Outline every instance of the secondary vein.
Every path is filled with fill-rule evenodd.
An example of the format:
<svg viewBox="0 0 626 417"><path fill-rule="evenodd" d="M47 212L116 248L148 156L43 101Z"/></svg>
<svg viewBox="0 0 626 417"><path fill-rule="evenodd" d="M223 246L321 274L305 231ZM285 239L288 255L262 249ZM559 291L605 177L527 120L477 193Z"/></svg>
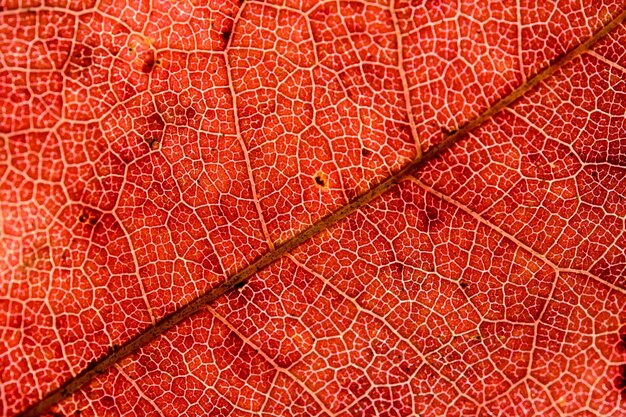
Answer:
<svg viewBox="0 0 626 417"><path fill-rule="evenodd" d="M446 150L498 113L516 101L564 66L586 51L622 23L626 18L626 9L587 40L555 60L546 68L501 99L481 114L459 128L456 132L449 134L441 141L393 175L334 212L320 219L303 231L289 239L248 266L231 276L221 284L153 324L123 345L111 349L109 354L93 362L85 369L37 402L16 415L16 417L34 417L42 414L89 383L124 358L130 355L191 316L201 311L219 297L242 285L258 272L319 233L329 228L397 185L410 175L421 168L428 162L438 157Z"/></svg>

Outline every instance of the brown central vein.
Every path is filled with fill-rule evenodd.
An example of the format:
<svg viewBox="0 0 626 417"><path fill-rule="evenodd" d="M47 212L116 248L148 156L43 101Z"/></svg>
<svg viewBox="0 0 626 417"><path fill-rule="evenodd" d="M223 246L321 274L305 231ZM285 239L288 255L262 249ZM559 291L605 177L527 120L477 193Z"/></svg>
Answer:
<svg viewBox="0 0 626 417"><path fill-rule="evenodd" d="M19 413L15 417L32 417L40 415L87 384L99 375L104 373L115 364L169 330L187 318L195 314L218 298L246 282L249 278L258 272L319 233L327 229L395 186L412 173L422 167L429 161L437 157L470 132L510 105L565 65L583 53L614 29L626 19L626 9L586 41L554 61L550 65L489 108L481 114L461 127L455 132L446 136L444 140L431 148L395 174L373 188L359 196L343 207L321 219L245 268L230 277L223 283L158 321L123 345L112 349L109 354L91 363L88 367L34 404Z"/></svg>

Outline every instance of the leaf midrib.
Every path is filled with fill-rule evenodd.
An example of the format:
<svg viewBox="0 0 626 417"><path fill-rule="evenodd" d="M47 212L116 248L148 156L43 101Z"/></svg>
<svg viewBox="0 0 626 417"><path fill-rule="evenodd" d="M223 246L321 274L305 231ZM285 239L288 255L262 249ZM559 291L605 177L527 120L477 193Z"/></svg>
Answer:
<svg viewBox="0 0 626 417"><path fill-rule="evenodd" d="M436 158L472 131L512 104L568 63L588 50L596 43L622 23L626 18L626 8L587 40L555 60L546 68L501 99L480 115L463 125L455 132L446 136L444 140L434 146L400 170L376 186L356 198L336 211L320 219L306 229L286 241L238 272L226 279L223 283L164 317L122 345L111 349L108 354L93 362L89 366L35 403L16 415L16 417L30 417L39 416L108 370L112 366L207 306L219 297L231 291L245 283L255 274L322 231L326 230L403 181L406 177L423 167L426 163Z"/></svg>

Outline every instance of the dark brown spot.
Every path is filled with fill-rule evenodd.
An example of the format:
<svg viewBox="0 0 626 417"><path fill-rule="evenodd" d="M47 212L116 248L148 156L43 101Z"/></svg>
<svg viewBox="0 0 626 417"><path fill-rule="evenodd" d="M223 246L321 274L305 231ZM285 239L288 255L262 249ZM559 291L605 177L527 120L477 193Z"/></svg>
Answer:
<svg viewBox="0 0 626 417"><path fill-rule="evenodd" d="M437 208L433 207L434 206L427 205L425 209L425 212L428 219L431 222L438 220L439 216L439 212Z"/></svg>
<svg viewBox="0 0 626 417"><path fill-rule="evenodd" d="M151 150L155 150L159 148L160 147L160 143L157 138L153 137L148 137L147 139L146 137L146 142Z"/></svg>
<svg viewBox="0 0 626 417"><path fill-rule="evenodd" d="M462 289L466 289L469 285L467 282L463 281L462 280L459 284Z"/></svg>
<svg viewBox="0 0 626 417"><path fill-rule="evenodd" d="M361 151L362 156L366 158L370 157L371 156L373 152L370 150L366 148L362 148Z"/></svg>
<svg viewBox="0 0 626 417"><path fill-rule="evenodd" d="M85 223L87 221L88 217L87 215L83 213L83 214L80 215L78 219L80 221L78 222Z"/></svg>
<svg viewBox="0 0 626 417"><path fill-rule="evenodd" d="M239 282L234 285L234 289L239 290L246 286L248 282L246 281L241 281L243 282Z"/></svg>
<svg viewBox="0 0 626 417"><path fill-rule="evenodd" d="M232 30L230 29L223 31L221 35L225 43L228 43L230 39L232 34Z"/></svg>
<svg viewBox="0 0 626 417"><path fill-rule="evenodd" d="M95 360L91 360L88 364L86 368L87 369L91 369L95 368L95 367L97 364L98 363L97 360L93 359Z"/></svg>
<svg viewBox="0 0 626 417"><path fill-rule="evenodd" d="M400 364L400 368L405 374L410 375L413 373L413 368L410 363L406 362L403 362Z"/></svg>
<svg viewBox="0 0 626 417"><path fill-rule="evenodd" d="M451 129L447 127L443 126L441 128L441 132L445 134L446 135L452 135L456 133L457 131L458 130L453 128Z"/></svg>
<svg viewBox="0 0 626 417"><path fill-rule="evenodd" d="M394 276L398 277L402 277L403 272L405 267L403 263L399 262L396 262L392 264L391 263L390 268Z"/></svg>
<svg viewBox="0 0 626 417"><path fill-rule="evenodd" d="M413 131L410 124L408 123L402 123L400 126L400 131L408 136L409 139L412 143L414 140Z"/></svg>
<svg viewBox="0 0 626 417"><path fill-rule="evenodd" d="M426 205L423 211L418 212L418 221L417 226L419 230L426 231L430 230L436 226L441 223L439 212L439 210L431 205Z"/></svg>
<svg viewBox="0 0 626 417"><path fill-rule="evenodd" d="M621 390L625 390L626 392L626 364L623 364L618 367L618 375L614 380L614 385L616 389Z"/></svg>

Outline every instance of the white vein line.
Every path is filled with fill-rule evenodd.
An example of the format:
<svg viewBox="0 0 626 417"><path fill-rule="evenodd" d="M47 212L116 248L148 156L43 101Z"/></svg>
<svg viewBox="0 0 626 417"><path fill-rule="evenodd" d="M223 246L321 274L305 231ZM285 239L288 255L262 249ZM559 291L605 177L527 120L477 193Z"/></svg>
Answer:
<svg viewBox="0 0 626 417"><path fill-rule="evenodd" d="M363 306L359 303L354 298L349 296L331 283L329 279L318 273L296 259L293 255L288 253L286 257L292 261L297 266L320 280L326 285L341 295L355 306L357 310L363 313L368 314L377 319L398 338L398 340L406 343L421 360L420 366L416 366L412 373L407 381L411 392L414 392L410 385L410 380L415 373L420 369L425 366L430 368L437 373L445 380L453 385L459 390L459 396L468 400L478 405L477 401L473 397L465 395L457 385L455 380L450 380L438 371L430 362L427 358L414 344L409 338L406 338L399 334L395 327L390 325L385 317L381 317L369 309ZM453 339L451 338L448 342L444 344L437 350L429 353L428 356L432 356L432 354L438 351L445 346L450 345ZM357 398L352 404L356 403ZM363 398L368 394L364 394ZM470 306L475 309L473 305Z"/></svg>
<svg viewBox="0 0 626 417"><path fill-rule="evenodd" d="M143 399L152 405L157 413L162 417L166 417L165 416L160 408L152 399L148 397L138 385L135 380L128 375L119 364L114 364L115 368L137 391L139 397Z"/></svg>
<svg viewBox="0 0 626 417"><path fill-rule="evenodd" d="M543 137L547 141L553 141L558 143L568 148L572 156L576 158L581 167L578 171L567 177L568 178L573 178L577 175L583 170L585 165L590 165L584 162L580 157L579 153L575 149L572 143L567 142L560 139L547 134L543 129L533 122L527 117L519 112L514 108L506 108L505 111L509 112L514 116L522 121L529 127L533 129ZM518 145L515 147L519 149Z"/></svg>
<svg viewBox="0 0 626 417"><path fill-rule="evenodd" d="M309 389L306 385L288 370L281 367L258 346L234 327L225 317L220 314L212 307L206 307L206 310L209 312L221 322L230 330L236 334L244 343L250 346L268 362L273 366L276 371L286 374L289 378L295 382L310 395L323 411L329 415L334 415L317 396L314 392ZM269 391L265 394L269 396L271 391Z"/></svg>
<svg viewBox="0 0 626 417"><path fill-rule="evenodd" d="M617 63L610 60L598 53L592 50L589 50L584 53L587 55L592 56L598 60L624 73L626 73L626 68L622 66Z"/></svg>
<svg viewBox="0 0 626 417"><path fill-rule="evenodd" d="M453 205L486 226L497 232L542 261L553 269L558 273L571 273L584 275L610 288L615 291L626 295L626 289L610 283L593 274L588 271L572 268L562 268L549 259L546 255L542 254L531 247L525 244L513 235L505 231L501 228L487 221L481 216L456 200L439 192L412 176L408 176L408 180L412 181L426 191L443 200Z"/></svg>
<svg viewBox="0 0 626 417"><path fill-rule="evenodd" d="M392 0L390 7L390 12L393 22L397 46L397 69L399 72L403 91L405 106L414 142L415 142L416 158L420 158L422 154L421 142L417 133L415 118L412 110L411 99L409 91L409 85L404 67L404 56L402 35L396 11L396 0Z"/></svg>
<svg viewBox="0 0 626 417"><path fill-rule="evenodd" d="M148 315L150 319L150 323L154 325L156 321L144 284L143 279L139 271L140 269L139 262L137 258L135 245L132 240L131 235L117 214L117 210L112 210L110 213L124 233L124 238L127 242L131 250L130 251L133 261L134 271L132 275L136 277L141 293L142 298L146 306ZM170 234L170 241L173 241ZM128 171L126 167L124 171ZM128 178L125 173L125 178ZM111 276L115 275L112 272Z"/></svg>
<svg viewBox="0 0 626 417"><path fill-rule="evenodd" d="M225 48L224 53L224 60L226 68L228 87L232 102L232 108L237 140L238 140L243 153L247 169L248 178L251 188L253 201L260 221L262 230L270 250L273 251L275 247L268 230L266 221L265 221L257 192L251 164L246 145L241 133L240 124L238 114L237 98L234 87L231 67L228 52L231 47L232 39L235 37L231 35ZM232 31L234 35L234 32L237 24L246 5L245 2L239 9L233 21Z"/></svg>
<svg viewBox="0 0 626 417"><path fill-rule="evenodd" d="M372 311L364 307L353 298L349 296L342 291L330 282L330 280L299 261L291 254L286 254L287 258L291 260L294 264L308 273L317 278L330 288L339 294L340 294L357 308L357 310L371 315L381 321L399 340L404 342L409 345L425 364L429 364L422 352L407 338L398 333L396 329L387 322L386 318L378 315Z"/></svg>
<svg viewBox="0 0 626 417"><path fill-rule="evenodd" d="M274 389L276 385L276 380L277 380L280 373L281 372L276 372L273 377L272 380L269 385L270 387L269 392L268 390L267 395L264 395L264 399L262 404L260 405L259 409L262 413L265 409L271 397L271 394Z"/></svg>
<svg viewBox="0 0 626 417"><path fill-rule="evenodd" d="M533 346L529 354L530 358L526 375L510 387L506 392L486 402L485 405L495 402L499 398L508 393L525 381L532 381L543 389L555 408L555 409L562 410L557 401L553 398L551 393L548 388L538 382L532 374L533 364L535 356L534 353L536 346L536 337L539 325L551 301L558 282L561 278L561 273L574 273L584 275L622 294L626 294L626 290L609 283L586 271L567 268L560 268L545 256L524 244L516 238L503 230L497 226L490 223L474 212L455 200L433 189L414 177L409 177L409 180L414 182L424 190L453 205L486 226L499 233L513 242L521 249L525 250L542 261L553 269L556 274L550 293L538 318L533 325L535 329L535 336L533 339Z"/></svg>
<svg viewBox="0 0 626 417"><path fill-rule="evenodd" d="M587 163L582 160L579 154L574 148L572 143L565 142L557 138L552 137L545 133L543 129L538 126L525 116L519 113L513 108L504 109L521 120L548 140L552 140L567 147L569 150L571 156L575 157L581 167L574 173L561 179L569 178L573 179L575 182L578 195L578 206L579 208L582 202L580 196L579 183L575 180L579 174L584 171L585 167L592 166L598 166L605 165L612 166L612 164L602 163L603 162L593 163ZM610 252L613 246L620 238L622 234L620 233L614 237L613 241L609 244L601 255L597 257L598 260L602 259L606 254ZM619 215L607 212L603 206L594 205L587 203L593 207L598 207L603 211L605 215L610 216L620 217ZM564 232L561 232L547 251L550 252L558 243ZM595 225L595 228L591 234L592 236L601 225ZM626 220L622 218L622 229L623 231ZM574 213L566 220L569 220L576 215ZM581 136L583 131L582 129L577 138ZM608 188L607 192L612 192ZM588 237L584 239L588 242ZM593 265L597 265L596 261Z"/></svg>
<svg viewBox="0 0 626 417"><path fill-rule="evenodd" d="M516 0L516 8L517 30L517 54L519 69L520 73L522 77L522 84L525 84L527 81L527 79L524 68L522 45L523 39L522 35L523 27L521 13L521 9L520 0Z"/></svg>

